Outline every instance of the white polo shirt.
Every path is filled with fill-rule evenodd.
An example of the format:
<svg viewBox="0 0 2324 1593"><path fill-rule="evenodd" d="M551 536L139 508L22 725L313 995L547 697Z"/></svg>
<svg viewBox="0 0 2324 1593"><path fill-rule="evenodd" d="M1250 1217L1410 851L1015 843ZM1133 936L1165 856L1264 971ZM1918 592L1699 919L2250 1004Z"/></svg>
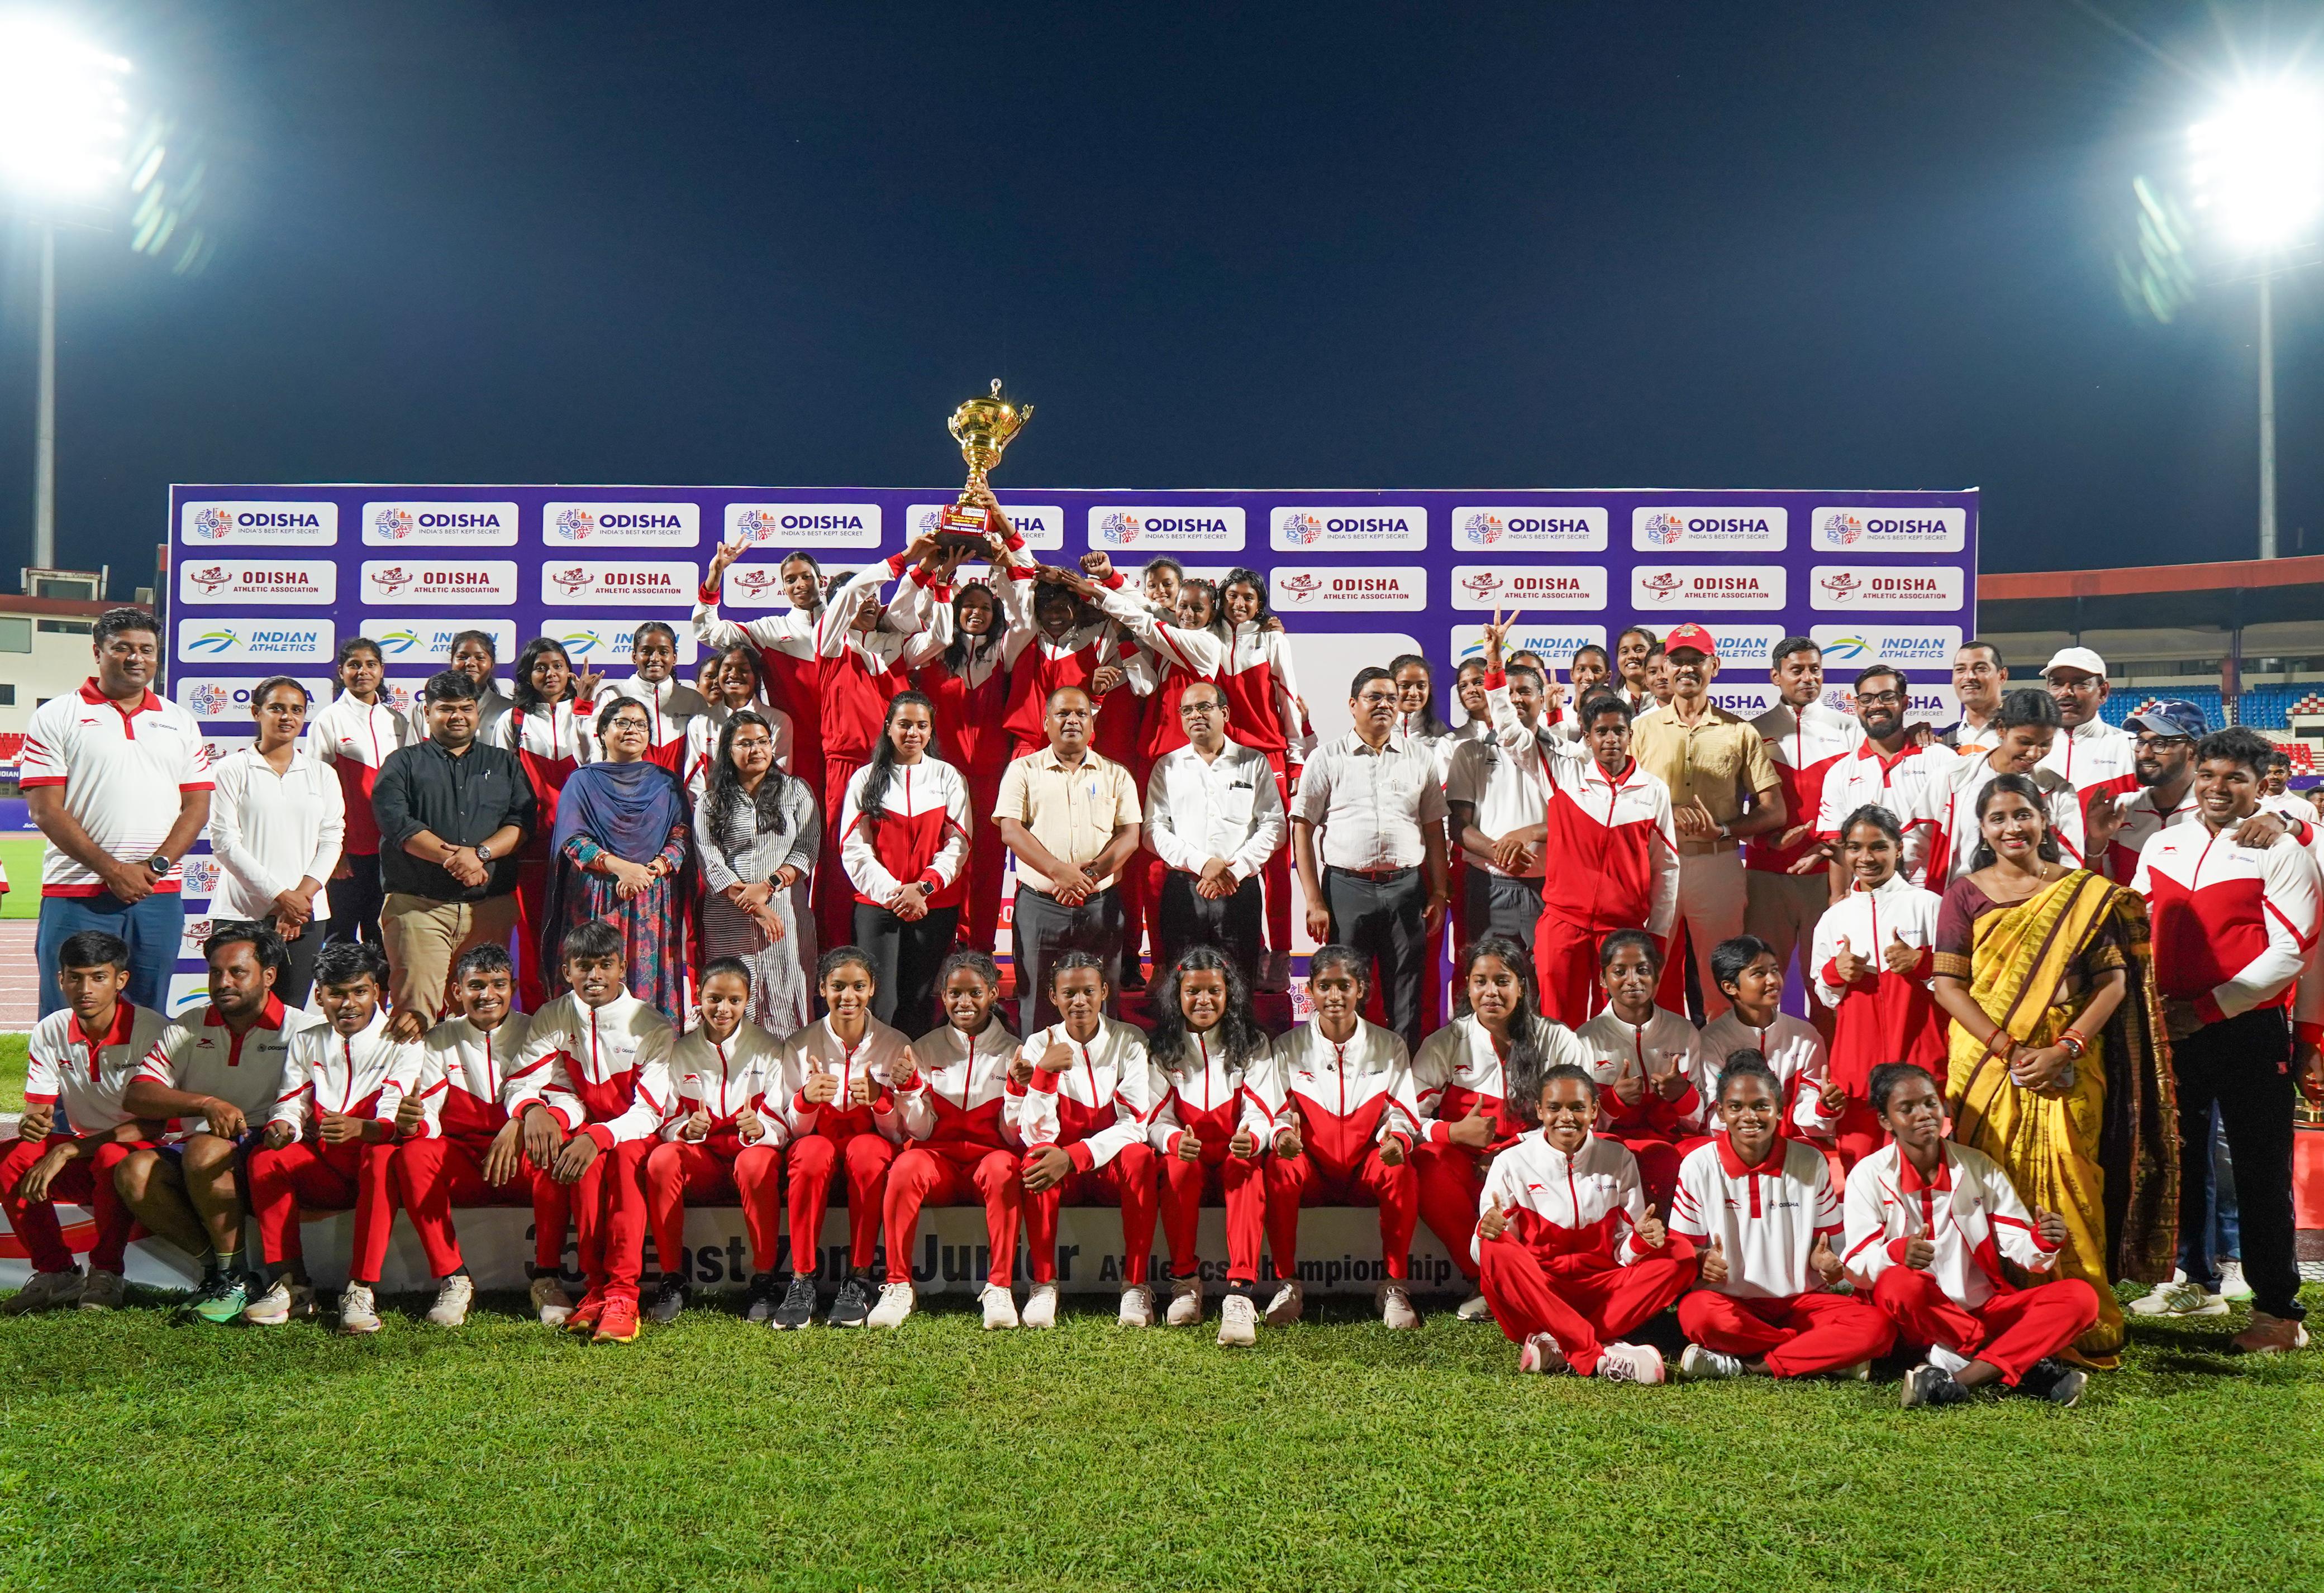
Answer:
<svg viewBox="0 0 2324 1593"><path fill-rule="evenodd" d="M346 797L334 770L303 750L295 750L288 770L280 774L254 746L227 756L217 766L208 833L221 872L211 907L215 916L248 919L269 916L274 910L274 897L309 877L327 885L337 865L345 833ZM330 908L327 889L318 892L310 907L314 920L328 919Z"/></svg>
<svg viewBox="0 0 2324 1593"><path fill-rule="evenodd" d="M149 692L134 706L124 710L106 698L91 678L78 692L52 698L33 712L23 747L20 787L62 787L65 808L105 854L124 861L141 861L157 852L178 820L183 792L211 788L208 758L198 723L186 710ZM57 846L49 846L42 865L42 896L95 897L107 889L92 871ZM181 884L181 867L174 863L158 890L178 891Z"/></svg>
<svg viewBox="0 0 2324 1593"><path fill-rule="evenodd" d="M135 1074L178 1091L219 1098L238 1108L254 1128L265 1123L284 1094L284 1073L292 1036L320 1020L306 1013L290 1011L272 994L257 1024L237 1036L213 1006L205 1003L189 1007L165 1028Z"/></svg>
<svg viewBox="0 0 2324 1593"><path fill-rule="evenodd" d="M59 1103L63 1110L53 1131L85 1136L110 1131L129 1118L121 1104L124 1091L167 1025L164 1015L124 1000L116 1001L113 1026L93 1036L82 1031L78 1016L67 1008L41 1019L31 1035L24 1097L28 1104Z"/></svg>
<svg viewBox="0 0 2324 1593"><path fill-rule="evenodd" d="M1454 747L1443 789L1446 803L1466 803L1473 808L1473 827L1492 839L1545 821L1546 795L1544 786L1533 776L1531 760L1523 764L1495 740L1464 740ZM1495 865L1489 853L1463 846L1469 864L1492 875L1540 880L1545 870L1546 840L1535 844L1533 864L1516 877Z"/></svg>
<svg viewBox="0 0 2324 1593"><path fill-rule="evenodd" d="M1844 1218L1840 1193L1832 1187L1826 1158L1820 1150L1795 1140L1778 1139L1767 1160L1755 1168L1744 1165L1724 1133L1689 1154L1681 1166L1669 1223L1670 1231L1702 1247L1715 1238L1728 1259L1729 1275L1725 1282L1702 1286L1734 1298L1786 1299L1820 1291L1825 1286L1809 1260L1819 1236L1830 1241L1835 1255L1843 1248Z"/></svg>

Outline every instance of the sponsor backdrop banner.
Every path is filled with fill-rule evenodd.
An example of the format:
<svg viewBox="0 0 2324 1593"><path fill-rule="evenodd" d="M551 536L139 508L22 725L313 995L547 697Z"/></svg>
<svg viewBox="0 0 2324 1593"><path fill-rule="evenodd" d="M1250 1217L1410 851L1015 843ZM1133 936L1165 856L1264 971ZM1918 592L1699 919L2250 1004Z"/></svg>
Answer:
<svg viewBox="0 0 2324 1593"><path fill-rule="evenodd" d="M1460 719L1443 660L1473 655L1493 610L1519 612L1521 640L1564 673L1576 647L1610 644L1625 626L1705 622L1723 651L1717 700L1748 716L1769 705L1767 649L1784 634L1806 634L1822 645L1835 706L1858 669L1884 659L1908 670L1917 714L1941 726L1958 716L1949 683L1950 652L1975 628L1976 493L1615 491L1162 492L1031 489L1000 495L1033 549L1053 563L1102 550L1127 573L1162 553L1210 577L1239 566L1259 571L1294 641L1302 689L1323 734L1346 730L1345 684L1356 668L1413 649L1440 662L1440 711ZM809 549L829 573L902 549L954 494L947 489L199 485L171 489L169 693L200 718L217 755L249 741L249 686L274 673L298 677L323 700L336 645L356 633L379 642L397 703L446 661L452 632L475 627L496 637L504 681L523 639L548 633L582 662L622 672L635 624L665 618L679 630L681 668L696 658L687 622L699 578L720 539L742 539L749 549L724 579L724 610L737 620L785 606L776 566L788 549ZM188 860L189 916L204 926L212 864Z"/></svg>

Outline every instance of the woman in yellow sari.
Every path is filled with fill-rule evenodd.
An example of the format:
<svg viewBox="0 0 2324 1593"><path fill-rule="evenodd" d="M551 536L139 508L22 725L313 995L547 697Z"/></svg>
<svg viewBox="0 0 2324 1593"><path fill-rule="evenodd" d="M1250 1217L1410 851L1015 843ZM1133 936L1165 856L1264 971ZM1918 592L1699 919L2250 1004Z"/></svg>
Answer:
<svg viewBox="0 0 2324 1593"><path fill-rule="evenodd" d="M2089 870L2063 864L2036 785L2024 775L2002 775L1984 790L1976 807L1982 839L1969 871L1942 898L1933 962L1932 993L1951 1018L1946 1095L1956 1142L1982 1151L2006 1169L2028 1207L2057 1211L2069 1235L2053 1276L2082 1276L2099 1294L2100 1318L2074 1345L2073 1358L2093 1367L2115 1366L2125 1340L2124 1319L2110 1285L2118 1277L2154 1282L2170 1277L2176 1241L2177 1165L2172 1077L2153 980L2147 917L2142 899Z"/></svg>

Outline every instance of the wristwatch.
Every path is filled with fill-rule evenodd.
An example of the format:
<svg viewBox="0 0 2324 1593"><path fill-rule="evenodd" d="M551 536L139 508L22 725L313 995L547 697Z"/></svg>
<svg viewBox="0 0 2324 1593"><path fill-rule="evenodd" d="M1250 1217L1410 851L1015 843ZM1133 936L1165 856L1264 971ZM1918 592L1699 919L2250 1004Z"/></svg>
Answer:
<svg viewBox="0 0 2324 1593"><path fill-rule="evenodd" d="M493 855L488 844L481 843L473 848L481 863L490 864L493 860Z"/></svg>
<svg viewBox="0 0 2324 1593"><path fill-rule="evenodd" d="M142 861L144 866L158 875L166 875L172 868L172 860L163 853L157 852Z"/></svg>

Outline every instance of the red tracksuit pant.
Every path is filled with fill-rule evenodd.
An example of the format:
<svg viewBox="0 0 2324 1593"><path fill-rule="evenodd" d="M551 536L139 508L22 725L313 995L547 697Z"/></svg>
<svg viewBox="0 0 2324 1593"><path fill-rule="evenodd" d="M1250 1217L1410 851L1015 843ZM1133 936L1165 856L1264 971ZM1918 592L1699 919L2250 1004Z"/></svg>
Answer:
<svg viewBox="0 0 2324 1593"><path fill-rule="evenodd" d="M634 1304L638 1293L647 1220L641 1170L653 1141L623 1142L601 1152L569 1188L580 1265L591 1293L605 1299L624 1299Z"/></svg>
<svg viewBox="0 0 2324 1593"><path fill-rule="evenodd" d="M1003 1148L945 1152L915 1145L898 1155L888 1175L885 1192L886 1281L892 1284L910 1282L910 1263L922 1208L927 1204L958 1205L978 1201L984 1206L989 1246L988 1285L1006 1289L1012 1285L1022 1195L1019 1153Z"/></svg>
<svg viewBox="0 0 2324 1593"><path fill-rule="evenodd" d="M857 1132L838 1142L817 1132L794 1139L789 1148L790 1182L788 1209L792 1269L812 1275L818 1269L822 1232L835 1172L844 1163L847 1211L849 1214L848 1263L853 1270L869 1269L881 1237L884 1183L897 1156L897 1146L875 1132Z"/></svg>
<svg viewBox="0 0 2324 1593"><path fill-rule="evenodd" d="M854 773L866 760L862 755L835 752L825 748L824 768L823 845L814 874L810 896L822 952L853 944L853 889L841 863L840 824L846 790Z"/></svg>
<svg viewBox="0 0 2324 1593"><path fill-rule="evenodd" d="M1296 1276L1299 1209L1314 1205L1374 1205L1378 1209L1383 1262L1388 1279L1408 1279L1410 1247L1418 1218L1419 1176L1411 1160L1388 1166L1375 1144L1357 1165L1342 1169L1322 1165L1306 1151L1295 1157L1270 1156L1265 1166L1268 1190L1266 1209L1269 1248L1278 1275L1288 1279Z"/></svg>
<svg viewBox="0 0 2324 1593"><path fill-rule="evenodd" d="M328 1146L300 1139L281 1148L258 1147L247 1156L249 1204L260 1225L262 1258L270 1264L302 1258L299 1210L355 1211L355 1236L348 1276L355 1283L376 1284L383 1263L396 1204L392 1169L395 1146L390 1142L357 1142Z"/></svg>
<svg viewBox="0 0 2324 1593"><path fill-rule="evenodd" d="M1579 1027L1602 1008L1605 1001L1599 962L1599 946L1606 932L1595 931L1551 911L1545 911L1536 925L1533 952L1543 1013L1569 1027Z"/></svg>
<svg viewBox="0 0 2324 1593"><path fill-rule="evenodd" d="M958 921L957 939L964 944L992 955L999 942L1000 906L1008 852L991 815L997 804L1001 771L988 774L964 773L971 810L967 896Z"/></svg>
<svg viewBox="0 0 2324 1593"><path fill-rule="evenodd" d="M1506 1232L1500 1238L1482 1242L1481 1286L1496 1321L1510 1341L1520 1344L1536 1333L1550 1332L1575 1373L1593 1374L1606 1342L1618 1340L1676 1302L1693 1281L1698 1265L1692 1253L1663 1255L1622 1266L1588 1257L1563 1256L1548 1263Z"/></svg>
<svg viewBox="0 0 2324 1593"><path fill-rule="evenodd" d="M1780 1378L1839 1370L1887 1353L1895 1340L1895 1327L1878 1308L1858 1297L1814 1292L1787 1298L1735 1298L1704 1287L1685 1294L1677 1304L1678 1321L1690 1340L1720 1353L1749 1358L1764 1358L1771 1374Z"/></svg>
<svg viewBox="0 0 2324 1593"><path fill-rule="evenodd" d="M115 1192L113 1170L137 1145L134 1143L106 1143L74 1157L51 1180L46 1199L28 1202L16 1192L23 1175L46 1151L48 1141L18 1139L0 1157L0 1210L23 1242L32 1266L42 1272L61 1272L74 1268L74 1257L53 1208L58 1202L87 1207L92 1213L94 1232L88 1249L90 1270L121 1274L134 1217Z"/></svg>
<svg viewBox="0 0 2324 1593"><path fill-rule="evenodd" d="M1147 1284L1157 1211L1156 1157L1149 1144L1135 1143L1126 1146L1106 1164L1086 1172L1074 1172L1045 1192L1023 1194L1029 1276L1036 1285L1054 1284L1056 1278L1056 1241L1059 1209L1064 1205L1119 1205L1125 1255L1124 1286Z"/></svg>
<svg viewBox="0 0 2324 1593"><path fill-rule="evenodd" d="M536 1267L546 1275L560 1273L571 1203L570 1188L557 1182L548 1170L521 1160L516 1176L505 1185L487 1184L482 1168L489 1142L432 1137L404 1141L396 1147L394 1175L398 1194L424 1252L432 1276L448 1277L464 1265L452 1217L453 1207L530 1206L534 1213Z"/></svg>
<svg viewBox="0 0 2324 1593"><path fill-rule="evenodd" d="M1470 1241L1475 1231L1483 1183L1483 1167L1477 1153L1466 1147L1448 1144L1415 1146L1410 1155L1418 1174L1418 1208L1421 1217L1450 1253L1462 1277L1473 1285L1480 1277L1480 1266L1470 1258Z"/></svg>
<svg viewBox="0 0 2324 1593"><path fill-rule="evenodd" d="M1200 1208L1206 1197L1222 1201L1225 1208L1229 1282L1249 1285L1256 1285L1259 1253L1265 1231L1268 1190L1261 1163L1229 1156L1222 1144L1214 1155L1207 1146L1202 1157L1190 1163L1175 1155L1160 1156L1160 1220L1169 1256L1169 1273L1174 1279L1192 1276L1198 1271L1197 1234ZM1292 1203L1292 1223L1296 1226L1296 1197Z"/></svg>
<svg viewBox="0 0 2324 1593"><path fill-rule="evenodd" d="M779 1247L779 1189L783 1153L779 1146L762 1141L743 1146L730 1131L699 1143L669 1141L654 1145L644 1158L642 1178L650 1223L663 1275L683 1276L685 1203L735 1198L742 1206L752 1257L752 1273L770 1273Z"/></svg>
<svg viewBox="0 0 2324 1593"><path fill-rule="evenodd" d="M2068 1347L2098 1319L2098 1304L2094 1288L2081 1278L2057 1279L1996 1295L1974 1312L1950 1299L1926 1271L1894 1265L1877 1279L1872 1301L1896 1326L1902 1340L1917 1345L1942 1345L1969 1358L1986 1361L2000 1369L2004 1384L2013 1386L2036 1362Z"/></svg>

